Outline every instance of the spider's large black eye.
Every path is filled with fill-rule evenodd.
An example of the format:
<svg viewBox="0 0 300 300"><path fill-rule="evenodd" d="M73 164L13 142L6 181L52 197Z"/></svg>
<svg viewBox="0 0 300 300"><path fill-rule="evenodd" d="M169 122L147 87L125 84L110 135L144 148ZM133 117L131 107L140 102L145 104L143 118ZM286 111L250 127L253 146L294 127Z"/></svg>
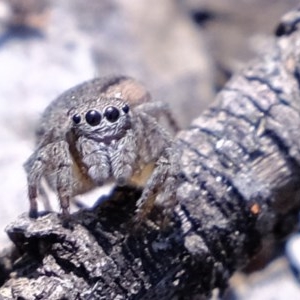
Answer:
<svg viewBox="0 0 300 300"><path fill-rule="evenodd" d="M75 124L79 124L81 120L81 116L78 114L74 114L76 115L73 115L72 119Z"/></svg>
<svg viewBox="0 0 300 300"><path fill-rule="evenodd" d="M129 107L126 103L122 108L123 111L127 114L129 111Z"/></svg>
<svg viewBox="0 0 300 300"><path fill-rule="evenodd" d="M118 109L116 107L110 106L105 109L104 115L108 121L113 122L117 121L119 117L120 113Z"/></svg>
<svg viewBox="0 0 300 300"><path fill-rule="evenodd" d="M85 116L86 120L89 125L94 126L98 125L101 121L101 115L98 111L94 110L91 110L87 112Z"/></svg>

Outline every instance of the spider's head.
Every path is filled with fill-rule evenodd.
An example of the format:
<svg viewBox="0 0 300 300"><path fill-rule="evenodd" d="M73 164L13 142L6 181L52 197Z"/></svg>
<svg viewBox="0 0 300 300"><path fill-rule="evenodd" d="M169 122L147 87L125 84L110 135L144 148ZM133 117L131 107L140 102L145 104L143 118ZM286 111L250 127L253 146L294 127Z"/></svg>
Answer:
<svg viewBox="0 0 300 300"><path fill-rule="evenodd" d="M72 128L77 136L82 136L82 135L100 142L110 143L111 140L117 140L121 138L125 135L127 130L131 128L131 114L129 106L126 102L118 98L98 98L100 99L90 101L78 107L71 109L68 113L72 123Z"/></svg>

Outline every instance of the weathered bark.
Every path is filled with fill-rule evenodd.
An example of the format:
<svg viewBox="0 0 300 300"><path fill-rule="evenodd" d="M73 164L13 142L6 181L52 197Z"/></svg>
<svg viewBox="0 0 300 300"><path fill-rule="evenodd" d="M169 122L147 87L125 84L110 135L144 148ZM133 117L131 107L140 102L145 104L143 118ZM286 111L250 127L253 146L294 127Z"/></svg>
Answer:
<svg viewBox="0 0 300 300"><path fill-rule="evenodd" d="M162 230L144 223L138 231L131 229L130 224L139 192L131 189L120 189L114 193L109 201L90 210L77 213L73 229L63 228L57 215L52 213L33 221L23 215L7 228L8 234L23 255L16 264L13 275L0 289L0 295L4 299L169 299L176 296L188 299L196 294L208 297L215 286L224 289L231 274L243 266L258 250L262 240L272 235L281 236L291 231L296 223L300 204L299 197L300 175L300 95L299 91L300 65L300 30L297 30L300 15L298 11L290 15L277 31L278 38L260 58L253 62L240 74L235 76L218 96L213 106L191 124L190 128L179 133L176 138L176 146L182 153L181 160L182 166L180 183L177 192L178 203L169 227ZM158 208L149 218L155 223L159 217Z"/></svg>

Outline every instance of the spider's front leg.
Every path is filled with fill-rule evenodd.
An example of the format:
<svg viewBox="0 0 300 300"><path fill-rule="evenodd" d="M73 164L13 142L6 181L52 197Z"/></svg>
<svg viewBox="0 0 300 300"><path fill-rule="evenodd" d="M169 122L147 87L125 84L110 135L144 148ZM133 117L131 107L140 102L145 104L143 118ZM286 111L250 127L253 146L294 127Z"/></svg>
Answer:
<svg viewBox="0 0 300 300"><path fill-rule="evenodd" d="M135 222L138 223L142 222L151 211L156 203L163 207L163 212L166 218L170 216L176 204L176 187L178 180L178 175L180 170L179 163L180 156L174 146L171 135L159 124L155 118L143 112L140 116L144 128L145 144L149 146L144 148L145 153L140 154L149 161L155 161L155 167L153 172L145 186L142 194L137 203Z"/></svg>
<svg viewBox="0 0 300 300"><path fill-rule="evenodd" d="M70 216L69 208L70 204L70 200L73 195L73 161L70 154L69 149L69 145L66 141L62 141L53 144L50 150L53 157L53 169L56 173L56 188L60 203L62 211L62 216L67 222Z"/></svg>
<svg viewBox="0 0 300 300"><path fill-rule="evenodd" d="M143 190L143 192L137 203L136 215L134 222L137 224L143 222L152 210L155 204L159 205L163 210L164 217L163 221L165 222L171 215L173 211L176 204L176 189L178 182L178 176L180 171L179 164L179 154L175 151L173 147L169 147L164 150L162 154L157 161L153 172L147 182Z"/></svg>
<svg viewBox="0 0 300 300"><path fill-rule="evenodd" d="M41 182L41 178L45 177L52 188L57 191L58 197L60 202L63 218L69 218L69 204L72 193L72 160L70 156L68 143L64 141L59 141L57 142L51 143L37 149L24 165L25 171L27 172L28 190L30 205L29 216L32 218L37 218L38 214L37 198L39 189Z"/></svg>
<svg viewBox="0 0 300 300"><path fill-rule="evenodd" d="M135 108L139 115L140 114L146 114L151 116L157 119L162 116L165 118L168 123L168 124L175 134L179 129L178 123L171 112L171 111L168 104L164 102L156 101L152 101L154 102L149 102L143 103L138 106Z"/></svg>
<svg viewBox="0 0 300 300"><path fill-rule="evenodd" d="M44 172L45 166L43 159L44 155L41 149L37 149L28 159L24 164L24 168L27 174L27 178L28 194L30 204L29 213L29 217L32 218L37 218L38 216L37 192L40 185L41 177L42 177Z"/></svg>

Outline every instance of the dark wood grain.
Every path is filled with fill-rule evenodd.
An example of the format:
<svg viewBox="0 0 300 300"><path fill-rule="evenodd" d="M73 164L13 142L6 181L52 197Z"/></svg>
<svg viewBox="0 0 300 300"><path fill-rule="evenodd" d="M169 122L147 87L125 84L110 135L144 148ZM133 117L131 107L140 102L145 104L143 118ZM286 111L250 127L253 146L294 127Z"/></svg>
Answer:
<svg viewBox="0 0 300 300"><path fill-rule="evenodd" d="M209 109L176 137L176 146L181 153L181 180L177 190L178 203L168 226L161 229L153 225L161 218L159 208L149 216L150 222L143 225L137 230L132 229L130 221L134 213L135 202L140 192L129 188L116 190L106 203L74 215L73 229L66 229L61 226L61 221L54 212L36 220L32 220L23 215L7 227L8 234L21 253L13 268L13 275L0 287L0 298L7 299L86 299L171 299L175 296L190 300L193 295L209 296L215 287L224 290L230 277L234 271L244 266L259 250L262 240L270 236L281 237L292 231L296 223L299 209L300 163L300 120L299 116L300 100L299 86L300 48L299 11L294 11L293 30L284 31L284 23L280 28L280 36L267 48L265 52L240 73L232 78ZM10 269L9 265L3 268Z"/></svg>

